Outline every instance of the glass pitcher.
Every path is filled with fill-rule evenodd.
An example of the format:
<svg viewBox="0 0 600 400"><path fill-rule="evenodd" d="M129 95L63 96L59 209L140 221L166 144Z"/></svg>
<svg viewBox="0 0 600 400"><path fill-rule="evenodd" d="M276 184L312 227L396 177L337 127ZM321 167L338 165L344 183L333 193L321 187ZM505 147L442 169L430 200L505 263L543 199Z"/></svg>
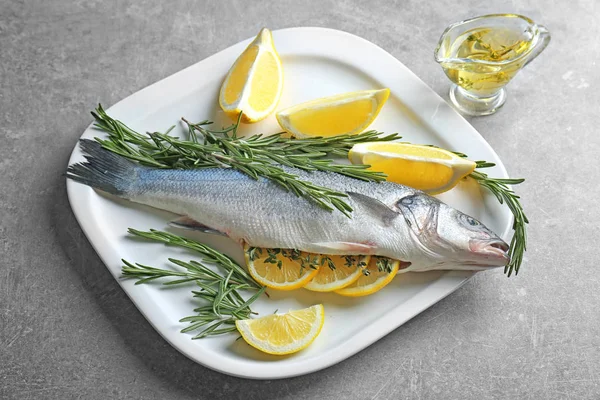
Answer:
<svg viewBox="0 0 600 400"><path fill-rule="evenodd" d="M476 116L493 114L502 106L506 99L506 84L526 65L539 55L546 47L550 40L550 34L546 28L523 16L512 14L493 14L470 19L450 25L443 33L435 50L435 59L442 67L453 84L450 89L449 95L452 102L462 113Z"/></svg>

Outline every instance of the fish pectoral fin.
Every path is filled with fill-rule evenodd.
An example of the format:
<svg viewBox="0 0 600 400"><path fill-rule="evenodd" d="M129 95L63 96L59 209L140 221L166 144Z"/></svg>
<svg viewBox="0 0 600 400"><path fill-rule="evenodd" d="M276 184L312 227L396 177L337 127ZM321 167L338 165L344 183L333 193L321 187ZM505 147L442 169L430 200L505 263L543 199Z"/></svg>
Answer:
<svg viewBox="0 0 600 400"><path fill-rule="evenodd" d="M218 230L209 227L187 216L183 216L173 220L169 222L169 225L178 228L199 231L204 233L220 235L227 236L226 234Z"/></svg>
<svg viewBox="0 0 600 400"><path fill-rule="evenodd" d="M325 253L333 251L335 253L345 254L344 252L352 253L357 254L370 254L376 247L375 245L369 244L353 242L318 242L311 245L317 247L321 251Z"/></svg>
<svg viewBox="0 0 600 400"><path fill-rule="evenodd" d="M393 220L401 214L398 211L394 210L379 200L369 196L362 194L354 192L347 192L350 198L352 199L372 215L383 223L384 226L389 226Z"/></svg>

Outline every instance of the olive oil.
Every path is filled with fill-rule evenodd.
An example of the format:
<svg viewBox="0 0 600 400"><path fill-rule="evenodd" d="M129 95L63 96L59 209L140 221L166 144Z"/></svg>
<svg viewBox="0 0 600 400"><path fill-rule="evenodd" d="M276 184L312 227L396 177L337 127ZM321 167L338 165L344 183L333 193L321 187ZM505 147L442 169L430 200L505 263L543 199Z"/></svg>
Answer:
<svg viewBox="0 0 600 400"><path fill-rule="evenodd" d="M495 26L496 27L480 27L464 32L446 47L446 53L444 57L447 61L441 63L446 74L452 81L467 91L479 97L493 96L514 77L526 61L526 57L520 57L525 53L530 52L532 45L532 37L531 32L518 30ZM454 62L458 58L461 62Z"/></svg>
<svg viewBox="0 0 600 400"><path fill-rule="evenodd" d="M551 38L550 34L544 26L535 23L525 16L513 14L491 14L460 21L447 27L442 34L434 53L435 59L442 67L446 74L453 83L449 91L450 102L463 114L478 116L493 114L501 108L507 98L507 92L504 86L524 67L541 53L547 46Z"/></svg>

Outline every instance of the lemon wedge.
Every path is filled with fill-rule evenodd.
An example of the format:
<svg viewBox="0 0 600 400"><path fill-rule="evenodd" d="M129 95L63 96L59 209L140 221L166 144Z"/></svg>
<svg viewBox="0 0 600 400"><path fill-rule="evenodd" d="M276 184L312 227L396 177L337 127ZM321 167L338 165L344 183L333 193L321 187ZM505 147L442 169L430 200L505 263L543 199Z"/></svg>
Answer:
<svg viewBox="0 0 600 400"><path fill-rule="evenodd" d="M292 250L270 249L251 247L245 243L244 248L245 261L250 275L259 283L270 288L281 290L293 290L303 287L311 281L318 274L320 260L318 255Z"/></svg>
<svg viewBox="0 0 600 400"><path fill-rule="evenodd" d="M282 129L298 138L322 136L327 137L346 134L352 135L364 131L374 120L389 97L390 91L388 88L379 90L369 90L352 92L321 98L307 102L279 111L276 115L278 121Z"/></svg>
<svg viewBox="0 0 600 400"><path fill-rule="evenodd" d="M422 190L430 194L437 194L450 190L463 178L471 173L476 168L476 163L458 156L451 152L446 150L428 146L394 142L367 142L354 145L347 156L353 164L366 164L372 166L368 169L387 173L387 180Z"/></svg>
<svg viewBox="0 0 600 400"><path fill-rule="evenodd" d="M336 291L335 293L345 296L355 297L364 296L377 292L390 283L398 272L400 265L400 261L377 257L372 257L367 267L368 275L363 274L352 284L342 289ZM378 259L380 261L385 260L388 264L389 272L384 269L382 271L377 264Z"/></svg>
<svg viewBox="0 0 600 400"><path fill-rule="evenodd" d="M291 311L284 314L275 314L266 316L261 318L241 320L236 321L236 326L245 341L250 345L266 353L279 355L295 353L307 347L314 341L321 331L324 323L324 309L323 305L319 304L304 309Z"/></svg>
<svg viewBox="0 0 600 400"><path fill-rule="evenodd" d="M241 121L247 123L257 122L265 118L273 112L280 99L283 87L283 73L281 61L274 45L271 32L264 27L260 32L233 64L221 87L219 101L221 107L230 117L237 119L241 111Z"/></svg>
<svg viewBox="0 0 600 400"><path fill-rule="evenodd" d="M315 276L304 288L313 291L322 292L326 292L338 290L350 285L360 278L363 274L363 269L369 262L371 256L339 256L329 255L327 256L321 256L321 265L318 272Z"/></svg>

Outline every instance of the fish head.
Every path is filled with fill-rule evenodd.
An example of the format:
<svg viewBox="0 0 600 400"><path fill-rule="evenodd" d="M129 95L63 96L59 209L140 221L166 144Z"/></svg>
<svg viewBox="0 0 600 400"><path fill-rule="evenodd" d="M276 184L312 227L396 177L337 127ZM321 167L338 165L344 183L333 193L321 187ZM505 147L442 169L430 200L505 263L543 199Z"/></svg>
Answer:
<svg viewBox="0 0 600 400"><path fill-rule="evenodd" d="M412 236L428 260L419 267L415 266L410 270L451 269L481 270L506 265L510 260L508 254L509 246L493 232L482 223L469 215L463 213L424 193L414 193L400 199L396 205L402 214Z"/></svg>

